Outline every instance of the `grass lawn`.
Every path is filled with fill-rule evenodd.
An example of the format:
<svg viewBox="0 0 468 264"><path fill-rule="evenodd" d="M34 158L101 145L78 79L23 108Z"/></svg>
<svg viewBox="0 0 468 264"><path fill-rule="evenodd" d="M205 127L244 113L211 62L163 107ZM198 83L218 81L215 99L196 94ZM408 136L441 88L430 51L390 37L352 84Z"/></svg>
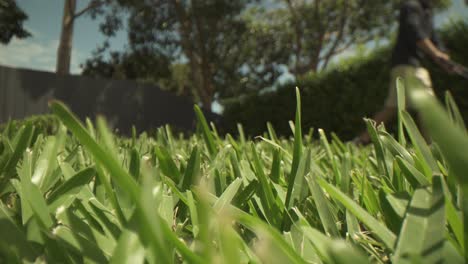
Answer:
<svg viewBox="0 0 468 264"><path fill-rule="evenodd" d="M297 113L291 127L294 133L293 139L277 138L273 127L255 140L246 139L239 125L239 138L220 137L213 126L208 125L199 109L195 107L200 129L196 135L184 139L173 134L169 127L161 127L154 135L142 134L127 138L118 137L110 132L102 118L82 125L65 106L58 102L51 103L51 110L60 121L58 131L50 136L28 122L18 128L8 124L0 136L0 263L34 262L67 263L344 263L465 263L467 257L468 235L464 228L468 223L468 138L464 124L451 96L447 94L445 108L423 93L414 92L414 101L433 140L432 144L426 143L411 117L404 109L401 91L397 139L367 119L367 125L374 144L362 147L340 141L336 136L328 137L321 129L304 134L301 127L300 95L297 90Z"/></svg>

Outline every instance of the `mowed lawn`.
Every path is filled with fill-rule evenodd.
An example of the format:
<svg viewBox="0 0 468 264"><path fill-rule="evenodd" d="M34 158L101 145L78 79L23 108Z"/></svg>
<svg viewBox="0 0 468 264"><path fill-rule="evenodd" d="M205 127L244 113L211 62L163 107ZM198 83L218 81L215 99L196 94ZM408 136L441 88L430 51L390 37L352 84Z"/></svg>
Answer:
<svg viewBox="0 0 468 264"><path fill-rule="evenodd" d="M279 138L270 124L264 134L253 139L246 138L239 124L239 136L219 135L215 127L207 123L198 107L195 107L199 128L196 134L187 138L172 133L170 127L160 127L154 135L145 133L126 138L112 134L102 117L82 125L61 102L51 102L51 110L60 121L56 133L49 134L29 121L20 126L7 125L0 136L0 263L36 262L41 263L363 263L463 263L467 260L468 234L468 139L463 121L451 96L447 94L445 107L423 93L414 92L414 102L433 141L427 144L413 119L404 109L404 97L400 86L399 91L398 133L394 137L368 119L366 123L374 144L364 147L344 142L320 129L302 130L300 95L297 89L297 111L291 126L294 136L290 138Z"/></svg>

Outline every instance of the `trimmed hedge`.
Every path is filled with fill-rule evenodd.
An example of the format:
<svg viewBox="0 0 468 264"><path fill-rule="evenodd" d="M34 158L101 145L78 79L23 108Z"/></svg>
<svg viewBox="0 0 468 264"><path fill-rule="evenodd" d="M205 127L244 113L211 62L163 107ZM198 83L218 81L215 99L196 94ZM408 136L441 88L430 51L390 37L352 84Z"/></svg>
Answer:
<svg viewBox="0 0 468 264"><path fill-rule="evenodd" d="M322 128L326 131L336 133L341 139L348 140L357 135L364 127L363 117L372 115L381 108L388 92L390 67L389 63L391 51L390 46L374 51L366 57L355 57L326 72L308 76L294 83L290 83L280 86L276 91L250 95L225 103L224 119L227 132L236 133L236 124L241 122L246 133L252 136L258 135L266 131L266 124L269 120L279 135L289 136L291 131L286 120L293 120L295 108L295 94L294 90L296 86L300 88L302 97L303 128ZM457 76L448 76L435 66L430 64L426 64L431 72L437 95L442 95L447 88L453 93L465 118L468 118L468 91L463 89L468 87L468 81L464 80ZM468 53L465 48L468 44L468 22L457 22L449 29L444 30L441 35L453 59L468 66Z"/></svg>

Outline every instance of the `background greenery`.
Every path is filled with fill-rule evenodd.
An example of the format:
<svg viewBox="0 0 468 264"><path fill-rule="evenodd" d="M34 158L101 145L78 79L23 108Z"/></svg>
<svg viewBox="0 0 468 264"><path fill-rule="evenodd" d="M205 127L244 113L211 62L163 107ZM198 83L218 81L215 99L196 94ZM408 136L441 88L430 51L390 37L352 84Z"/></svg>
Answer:
<svg viewBox="0 0 468 264"><path fill-rule="evenodd" d="M322 128L326 131L335 133L345 140L352 138L365 127L362 118L366 116L370 117L381 108L387 94L389 82L391 47L385 47L370 53L366 56L358 55L345 60L336 65L332 69L316 74L310 74L293 82L280 86L274 91L250 94L237 99L225 101L224 121L227 126L227 131L236 131L236 123L242 123L247 134L254 136L262 133L266 128L266 123L270 122L279 134L286 135L290 134L289 124L284 120L289 120L293 117L294 107L294 87L299 87L302 93L304 117L302 125L306 128ZM455 75L449 75L442 71L433 63L425 62L431 73L436 93L440 99L445 90L451 90L466 120L468 116L468 82ZM468 65L468 53L466 49L468 42L468 20L455 22L440 32L442 38L447 47L452 58L460 63Z"/></svg>
<svg viewBox="0 0 468 264"><path fill-rule="evenodd" d="M354 58L341 60L338 65L332 63L345 52L351 52L361 47L363 51L368 51L374 42L389 40L396 30L399 7L403 0L377 0L373 1L351 0L318 1L310 0L243 0L239 1L221 0L196 0L192 1L160 0L151 1L139 0L92 0L80 11L75 11L71 25L80 16L89 16L100 21L100 30L105 37L112 38L120 29L127 32L127 45L124 50L112 50L108 42L104 42L82 66L84 76L134 80L157 85L162 89L192 98L194 103L210 108L213 102L218 102L226 107L225 120L228 127L222 130L231 132L235 131L237 121L243 123L248 134L256 135L263 131L267 121L271 121L281 135L290 134L287 122L292 116L294 92L292 88L297 86L304 92L305 127L320 127L337 133L344 139L352 138L363 126L362 117L372 115L381 106L389 86L388 75L389 47L374 51L370 55L362 56L363 52L358 52ZM444 36L452 56L461 62L466 62L466 20L456 26L445 29ZM452 89L464 114L468 106L463 100L462 82L456 77L449 77L430 67L439 94L446 89ZM266 94L262 91L276 84L280 75L288 70L299 81L281 86L274 92ZM0 21L0 25L7 29L12 25L20 26L27 17L23 15L11 20ZM436 14L451 5L451 0L434 0ZM17 8L12 0L7 0L0 11L14 13ZM68 30L66 36L70 41L73 32ZM16 31L8 30L6 34L11 36ZM62 46L72 48L71 44Z"/></svg>
<svg viewBox="0 0 468 264"><path fill-rule="evenodd" d="M124 28L128 31L128 47L124 50L111 50L105 42L83 66L83 75L123 79L130 79L154 83L166 89L192 97L194 101L208 107L217 99L236 97L242 94L258 91L275 83L278 77L287 69L295 75L302 75L308 72L319 72L326 68L334 58L355 45L362 44L380 38L387 38L397 21L398 7L402 0L377 0L373 1L351 0L320 1L272 0L242 0L238 1L224 0L187 1L159 0L152 2L140 0L107 0L110 5L103 5L91 10L90 15L106 18L101 31L105 36L112 37L117 30ZM441 7L447 7L451 0L441 0ZM142 57L147 58L145 63L137 58Z"/></svg>

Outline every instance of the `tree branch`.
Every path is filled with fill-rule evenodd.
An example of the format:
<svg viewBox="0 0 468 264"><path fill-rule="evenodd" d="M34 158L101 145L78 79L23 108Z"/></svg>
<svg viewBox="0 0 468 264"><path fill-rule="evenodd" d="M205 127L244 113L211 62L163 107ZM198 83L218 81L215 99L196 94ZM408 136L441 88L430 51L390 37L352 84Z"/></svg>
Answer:
<svg viewBox="0 0 468 264"><path fill-rule="evenodd" d="M86 7L81 10L77 12L73 15L72 19L76 19L84 14L90 10L94 8L96 8L105 3L101 0L92 0Z"/></svg>
<svg viewBox="0 0 468 264"><path fill-rule="evenodd" d="M180 26L179 32L181 36L181 42L183 50L185 54L189 59L190 71L190 76L194 84L196 95L200 98L202 102L206 107L210 107L209 102L209 96L206 91L203 87L202 78L199 68L200 62L201 60L193 46L191 38L191 33L193 22L189 15L185 11L181 0L170 0L176 11L176 13Z"/></svg>
<svg viewBox="0 0 468 264"><path fill-rule="evenodd" d="M331 58L335 53L336 55L336 50L339 44L343 37L346 25L347 17L347 12L348 6L347 1L344 1L344 6L342 12L339 30L334 42L331 47L324 59L324 62L322 66L322 70L326 68Z"/></svg>
<svg viewBox="0 0 468 264"><path fill-rule="evenodd" d="M315 3L315 10L314 14L315 22L318 26L318 43L312 58L308 66L308 70L311 70L312 72L316 72L318 68L320 54L325 40L325 34L324 25L321 18L320 11L321 4L320 0L316 0Z"/></svg>
<svg viewBox="0 0 468 264"><path fill-rule="evenodd" d="M298 70L300 66L300 61L302 50L302 42L301 44L302 38L302 31L299 20L297 12L294 7L291 1L292 0L285 0L290 11L294 25L295 33L295 39L296 45L295 49L296 63L295 67L297 71Z"/></svg>
<svg viewBox="0 0 468 264"><path fill-rule="evenodd" d="M331 57L340 53L344 52L346 50L354 44L354 41L350 40L340 47L335 49ZM328 54L328 52L325 56L321 56L319 60L321 61L325 60ZM322 68L323 70L323 67Z"/></svg>

